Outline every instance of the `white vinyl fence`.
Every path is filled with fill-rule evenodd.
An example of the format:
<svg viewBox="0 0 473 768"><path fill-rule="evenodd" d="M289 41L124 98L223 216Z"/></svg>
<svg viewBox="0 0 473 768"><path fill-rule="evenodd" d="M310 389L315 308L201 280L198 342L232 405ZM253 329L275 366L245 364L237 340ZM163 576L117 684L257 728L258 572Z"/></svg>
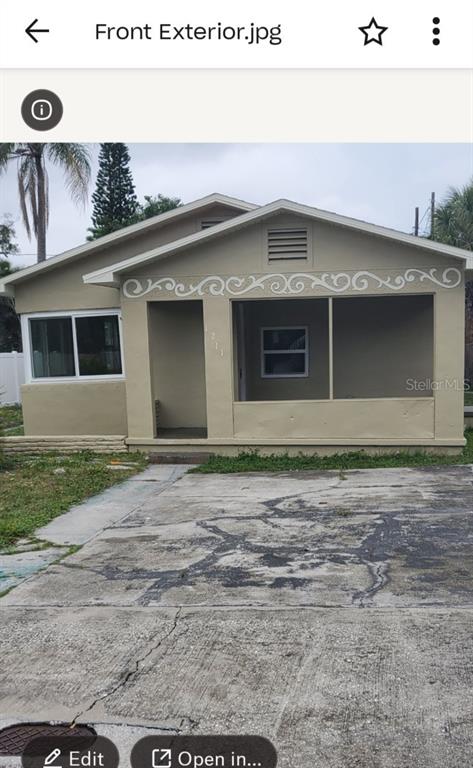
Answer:
<svg viewBox="0 0 473 768"><path fill-rule="evenodd" d="M12 352L8 353L0 353L0 405L12 404L21 402L21 392L20 388L25 380L24 362L23 353Z"/></svg>

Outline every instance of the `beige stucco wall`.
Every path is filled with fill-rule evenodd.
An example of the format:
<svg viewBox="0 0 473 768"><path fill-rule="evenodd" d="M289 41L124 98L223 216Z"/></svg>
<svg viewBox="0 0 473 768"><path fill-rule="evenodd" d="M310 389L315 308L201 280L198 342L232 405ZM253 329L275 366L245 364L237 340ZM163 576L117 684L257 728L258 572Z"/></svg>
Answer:
<svg viewBox="0 0 473 768"><path fill-rule="evenodd" d="M152 263L144 264L130 271L129 277L144 275L148 277L173 275L184 276L225 275L310 272L321 272L339 270L356 272L375 268L379 274L401 267L442 267L461 264L458 260L432 254L411 246L389 241L383 238L346 229L330 224L286 216L273 216L228 235L219 237L207 243L194 246L183 252ZM307 260L267 262L267 230L274 227L297 226L302 224L309 229L309 255Z"/></svg>
<svg viewBox="0 0 473 768"><path fill-rule="evenodd" d="M397 397L421 397L430 396L433 373L433 296L397 296L338 298L333 301L334 398ZM415 382L423 383L427 388L419 387Z"/></svg>
<svg viewBox="0 0 473 768"><path fill-rule="evenodd" d="M448 268L463 272L463 262L371 236L316 222L310 225L311 254L306 264L287 262L268 266L265 249L267 227L295 224L301 220L277 217L158 263L145 265L124 278L136 277L146 284L157 285L140 298L122 298L123 303L176 300L176 292L165 288L158 280L170 276L178 279L181 295L189 293L204 300L208 433L210 438L221 439L253 434L270 439L283 439L296 429L314 439L336 433L349 445L361 430L374 439L429 439L447 445L453 440L460 446L463 439L463 311L464 287L462 276L459 286L451 287L458 277L458 272L443 275ZM434 326L433 377L440 380L431 400L422 392L411 393L412 412L409 401L377 405L375 400L327 401L323 413L311 403L302 403L289 412L287 403L275 400L268 403L232 403L237 381L234 369L235 356L231 301L273 299L275 305L295 294L299 298L331 296L344 301L346 297L387 296L434 296ZM399 345L394 359L399 367L393 393L400 394L406 359L415 376L428 377L431 365L427 348L431 349L431 324L427 311L411 323L413 333L419 332L423 345L418 360L410 351L405 359ZM280 273L288 276L302 273L317 278L313 285L309 279L295 280L290 288L276 276ZM377 317L370 323L360 324L360 332L376 336ZM237 278L227 289L225 279L230 276ZM362 355L360 349L351 356L358 357L362 369ZM367 374L360 370L359 384ZM209 284L208 276L219 278ZM356 343L362 346L364 337Z"/></svg>
<svg viewBox="0 0 473 768"><path fill-rule="evenodd" d="M451 291L441 290L437 291L434 300L434 338L435 342L434 363L434 379L438 384L435 394L435 436L439 439L453 439L463 434L464 414L464 389L455 385L463 382L464 370L465 298L463 285Z"/></svg>
<svg viewBox="0 0 473 768"><path fill-rule="evenodd" d="M71 382L59 384L36 383L22 386L22 397L25 434L29 436L84 435L127 435L127 427L125 381L117 381Z"/></svg>
<svg viewBox="0 0 473 768"><path fill-rule="evenodd" d="M128 431L130 437L139 437L154 438L156 433L156 413L151 362L152 358L151 347L152 342L149 306L147 302L127 302L122 305L122 325L126 382L126 400Z"/></svg>
<svg viewBox="0 0 473 768"><path fill-rule="evenodd" d="M214 437L224 437L233 434L233 400L234 394L233 387L234 381L232 367L233 359L232 312L231 303L226 298L213 297L212 301L208 300L203 301L204 322L205 367L208 435Z"/></svg>
<svg viewBox="0 0 473 768"><path fill-rule="evenodd" d="M205 405L209 438L220 440L250 437L285 440L291 436L342 440L351 445L356 437L415 440L428 439L438 442L461 444L463 428L462 415L463 393L460 386L435 390L433 398L347 400L287 402L272 399L255 403L234 403L235 382L232 301L273 299L275 315L281 310L280 300L311 298L347 297L421 295L434 297L434 330L433 379L463 381L464 282L452 289L441 284L445 268L464 269L460 261L319 222L309 222L311 251L306 262L268 264L266 253L266 227L300 225L299 217L274 217L176 256L143 266L123 277L154 283L165 277L175 278L180 290L161 285L131 299L115 289L82 285L82 274L158 245L156 237L139 239L117 248L58 269L18 287L19 312L122 306L126 384L126 409L129 437L150 440L156 435L154 401L159 392L159 361L155 351L160 342L155 317L164 311L153 306L153 302L189 302L189 298L202 300L204 333ZM125 382L34 384L25 388L26 434L60 434L64 429L76 434L122 432L125 417L116 392L124 396ZM168 414L174 422L180 412L188 420L204 413L201 383L195 399L184 415L183 389L176 388L177 399ZM346 351L361 370L363 339L376 332L377 317L371 323L359 321L359 334L352 349ZM227 287L223 279L212 291L207 283L200 288L201 281L211 275L254 281L242 296ZM427 371L426 346L431 343L425 316L420 324L423 343L419 363L422 375ZM300 272L318 279L313 285L307 278L289 289L283 280L267 277L274 273L287 277ZM166 356L175 334L180 346L185 344L185 331L170 327ZM368 271L376 276L368 279L367 287L352 282L360 271ZM171 379L167 372L161 382L164 392L171 393ZM347 288L333 282L331 275L345 275ZM407 281L403 277L407 270L421 270ZM197 370L197 347L190 367ZM181 237L190 222L182 222ZM320 382L320 391L326 391L326 382ZM167 237L172 240L177 235L169 230ZM196 344L202 350L201 336ZM396 360L401 364L401 349ZM183 319L187 310L183 303Z"/></svg>
<svg viewBox="0 0 473 768"><path fill-rule="evenodd" d="M89 434L127 434L127 411L129 412L131 433L154 437L155 429L152 420L154 411L151 378L147 315L147 307L124 307L123 335L129 339L124 351L125 365L128 369L129 395L127 405L125 381L76 382L33 383L24 387L25 435ZM201 219L236 216L242 212L230 206L210 205L198 212L190 214L159 228L150 230L118 245L114 245L95 251L93 255L71 261L17 285L15 291L17 312L25 313L70 310L120 308L120 291L113 288L83 284L82 275L201 230Z"/></svg>
<svg viewBox="0 0 473 768"><path fill-rule="evenodd" d="M201 301L184 301L182 302L155 302L149 304L150 342L151 364L154 396L159 402L158 434L160 428L177 428L206 427L206 399L204 349L203 310Z"/></svg>
<svg viewBox="0 0 473 768"><path fill-rule="evenodd" d="M211 205L199 212L186 215L163 226L138 234L119 244L113 244L95 251L92 255L66 262L56 269L49 270L15 286L15 297L17 312L21 314L25 313L58 310L115 308L120 305L119 291L114 288L83 284L82 278L84 274L156 248L167 243L200 231L202 219L220 217L229 218L242 212L230 207Z"/></svg>
<svg viewBox="0 0 473 768"><path fill-rule="evenodd" d="M429 398L421 399L411 400L388 399L384 400L375 399L351 401L316 401L272 403L264 402L239 402L234 405L235 438L277 438L283 436L289 439L318 437L322 439L345 439L352 443L357 439L417 439L434 438L434 400Z"/></svg>

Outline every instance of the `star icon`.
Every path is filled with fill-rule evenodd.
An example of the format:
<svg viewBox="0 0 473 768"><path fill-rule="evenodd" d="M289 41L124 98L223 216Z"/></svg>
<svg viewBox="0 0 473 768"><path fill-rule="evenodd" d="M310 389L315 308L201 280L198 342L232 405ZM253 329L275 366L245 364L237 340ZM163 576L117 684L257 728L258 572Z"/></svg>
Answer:
<svg viewBox="0 0 473 768"><path fill-rule="evenodd" d="M382 46L383 44L382 35L387 31L388 27L383 27L377 23L373 16L369 24L358 28L362 31L365 37L364 42L365 46L372 42L374 42Z"/></svg>

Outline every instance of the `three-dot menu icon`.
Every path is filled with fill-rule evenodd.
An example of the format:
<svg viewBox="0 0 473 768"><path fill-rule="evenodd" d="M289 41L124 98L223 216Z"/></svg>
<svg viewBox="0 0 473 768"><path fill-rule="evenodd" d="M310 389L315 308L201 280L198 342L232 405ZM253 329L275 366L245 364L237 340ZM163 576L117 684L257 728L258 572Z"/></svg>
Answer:
<svg viewBox="0 0 473 768"><path fill-rule="evenodd" d="M433 37L432 41L433 45L437 46L440 45L440 19L438 16L434 16L432 20L433 27L432 31Z"/></svg>

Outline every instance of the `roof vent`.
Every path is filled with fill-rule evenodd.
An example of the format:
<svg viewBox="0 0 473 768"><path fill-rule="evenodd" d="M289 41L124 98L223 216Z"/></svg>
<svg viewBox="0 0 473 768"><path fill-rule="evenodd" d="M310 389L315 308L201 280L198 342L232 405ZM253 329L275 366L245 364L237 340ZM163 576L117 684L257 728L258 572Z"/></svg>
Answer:
<svg viewBox="0 0 473 768"><path fill-rule="evenodd" d="M201 229L204 230L210 228L219 224L223 223L224 219L222 218L217 218L213 219L206 219L201 221Z"/></svg>
<svg viewBox="0 0 473 768"><path fill-rule="evenodd" d="M269 261L285 260L290 259L307 259L308 251L308 233L307 228L279 228L268 230L268 255Z"/></svg>

